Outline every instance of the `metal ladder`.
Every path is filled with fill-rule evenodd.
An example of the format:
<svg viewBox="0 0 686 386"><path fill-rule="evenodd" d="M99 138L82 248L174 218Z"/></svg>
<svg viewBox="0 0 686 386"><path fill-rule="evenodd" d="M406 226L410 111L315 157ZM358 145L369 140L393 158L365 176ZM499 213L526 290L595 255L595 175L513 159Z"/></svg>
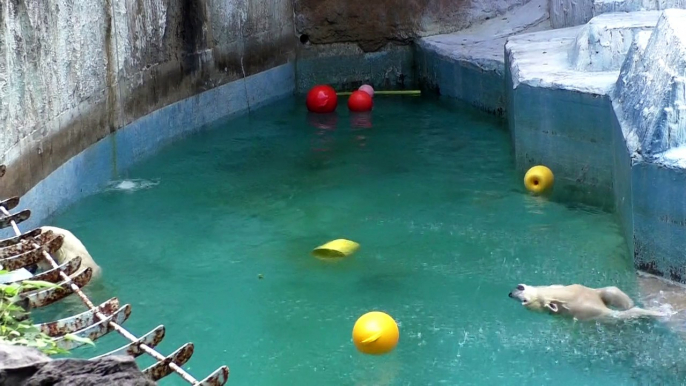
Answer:
<svg viewBox="0 0 686 386"><path fill-rule="evenodd" d="M10 210L16 208L20 201L19 197L12 197L0 201L0 229L12 227L17 236L11 238L0 240L0 265L4 270L11 271L31 266L44 259L51 265L51 269L33 276L30 280L39 280L58 283L58 287L25 292L20 295L27 311L54 303L75 292L88 309L80 314L58 320L37 325L41 331L56 339L57 346L70 350L85 344L77 341L64 339L65 334L72 334L80 337L89 338L94 341L114 330L131 343L95 358L111 355L128 355L135 358L145 353L153 357L157 362L143 370L144 374L155 382L174 372L190 384L196 386L222 386L228 381L229 371L228 366L221 366L203 380L199 381L181 367L190 359L194 351L193 343L186 343L168 356L164 356L154 349L165 337L165 327L160 325L139 338L121 326L131 315L131 307L128 303L121 307L118 299L114 297L96 307L81 290L92 278L92 269L79 270L82 258L76 257L59 265L51 256L62 246L63 238L50 231L44 232L39 228L22 233L17 225L29 218L31 213L28 209L11 214ZM6 165L0 165L0 179L5 175Z"/></svg>

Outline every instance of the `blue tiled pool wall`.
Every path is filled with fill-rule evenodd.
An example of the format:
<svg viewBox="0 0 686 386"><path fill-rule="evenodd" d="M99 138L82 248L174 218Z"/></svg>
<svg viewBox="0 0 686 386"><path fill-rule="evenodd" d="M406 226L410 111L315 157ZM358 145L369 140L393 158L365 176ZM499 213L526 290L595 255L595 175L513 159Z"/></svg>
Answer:
<svg viewBox="0 0 686 386"><path fill-rule="evenodd" d="M686 182L686 174L683 169L666 167L657 163L633 160L627 147L622 129L618 119L617 106L613 105L610 110L610 128L612 136L612 149L607 151L613 157L612 174L614 207L625 237L628 250L633 259L634 264L639 270L682 283L686 281L686 239L684 229L686 225L686 199L684 193Z"/></svg>
<svg viewBox="0 0 686 386"><path fill-rule="evenodd" d="M434 50L428 45L421 44L415 45L415 55L416 77L419 85L423 90L437 93L443 96L460 99L472 106L488 113L505 118L507 101L506 90L503 86L503 69L490 71L479 67L470 62L458 60L442 55Z"/></svg>
<svg viewBox="0 0 686 386"><path fill-rule="evenodd" d="M686 201L684 197L684 187L686 187L686 174L683 169L668 168L656 163L646 162L638 162L631 165L631 187L632 205L630 214L633 226L634 262L642 270L674 280L682 282L686 280L686 239L684 229L686 222Z"/></svg>
<svg viewBox="0 0 686 386"><path fill-rule="evenodd" d="M586 94L568 90L535 88L521 83L517 88L511 91L513 104L510 124L515 152L516 168L522 172L535 165L542 164L551 168L555 174L555 195L558 199L569 202L581 202L610 210L614 209L613 188L613 141L611 128L611 102L608 96Z"/></svg>
<svg viewBox="0 0 686 386"><path fill-rule="evenodd" d="M614 207L625 237L625 239L630 255L635 255L633 237L634 233L633 218L633 204L631 166L631 158L625 143L623 133L616 115L613 108L609 113L610 117L612 140L612 149L608 151L613 157L612 169L613 173L613 189Z"/></svg>
<svg viewBox="0 0 686 386"><path fill-rule="evenodd" d="M512 133L517 169L522 173L533 164L542 163L552 167L556 175L556 193L566 201L580 201L616 211L626 236L627 244L639 268L678 280L683 280L682 256L686 256L686 238L681 237L686 216L686 203L676 181L686 182L686 176L679 170L663 168L647 164L632 165L611 101L607 96L592 95L563 90L548 90L543 93L523 85L512 89L506 63L504 76L496 71L491 72L440 56L416 46L400 48L373 54L304 58L222 86L168 106L139 119L98 142L67 162L22 197L21 208L29 208L35 212L25 225L26 229L42 224L53 213L102 188L104 184L121 174L133 164L150 155L176 138L223 117L243 113L280 98L307 90L313 84L328 83L343 90L368 81L378 88L410 88L439 89L441 95L459 98L471 105L498 115L506 114L509 121L518 123Z"/></svg>

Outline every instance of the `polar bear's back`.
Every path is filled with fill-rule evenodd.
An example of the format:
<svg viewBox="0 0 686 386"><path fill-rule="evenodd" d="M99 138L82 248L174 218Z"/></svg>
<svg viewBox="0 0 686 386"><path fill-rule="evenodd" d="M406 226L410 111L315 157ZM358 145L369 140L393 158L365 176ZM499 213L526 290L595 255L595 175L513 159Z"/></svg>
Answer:
<svg viewBox="0 0 686 386"><path fill-rule="evenodd" d="M43 232L52 231L55 235L60 235L64 237L63 243L60 249L53 255L59 265L77 256L81 257L81 270L90 267L93 272L93 277L100 277L101 269L96 263L82 242L71 232L65 229L51 226L42 226L41 228Z"/></svg>

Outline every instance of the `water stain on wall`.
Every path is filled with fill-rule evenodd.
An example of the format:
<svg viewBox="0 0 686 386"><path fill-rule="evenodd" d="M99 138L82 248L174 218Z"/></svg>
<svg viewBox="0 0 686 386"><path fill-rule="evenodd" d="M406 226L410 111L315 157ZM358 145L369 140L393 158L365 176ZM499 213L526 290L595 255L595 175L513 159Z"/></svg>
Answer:
<svg viewBox="0 0 686 386"><path fill-rule="evenodd" d="M10 165L0 188L0 196L21 195L73 156L119 128L153 111L201 92L284 63L292 58L297 40L293 35L293 12L290 0L118 0L65 0L58 2L11 0L0 7L0 117L5 135L0 140L0 162Z"/></svg>

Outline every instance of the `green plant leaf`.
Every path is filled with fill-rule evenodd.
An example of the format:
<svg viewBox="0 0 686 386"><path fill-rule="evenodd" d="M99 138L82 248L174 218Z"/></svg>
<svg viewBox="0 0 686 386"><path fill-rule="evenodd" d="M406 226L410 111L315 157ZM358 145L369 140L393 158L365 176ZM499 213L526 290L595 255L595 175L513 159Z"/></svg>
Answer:
<svg viewBox="0 0 686 386"><path fill-rule="evenodd" d="M11 297L17 295L18 293L19 286L12 285L8 285L3 288L3 293L5 297Z"/></svg>
<svg viewBox="0 0 686 386"><path fill-rule="evenodd" d="M29 280L25 280L21 282L24 286L26 288L32 288L36 289L47 288L55 288L60 286L58 284L46 281Z"/></svg>
<svg viewBox="0 0 686 386"><path fill-rule="evenodd" d="M30 319L25 317L29 314L20 304L24 299L20 294L27 290L45 288L58 287L57 284L44 281L34 281L28 280L17 283L5 284L0 284L0 342L5 342L15 345L22 345L36 348L47 355L68 354L68 351L58 346L55 339L43 333ZM67 334L64 338L68 340L72 340L82 342L86 344L95 345L90 339Z"/></svg>
<svg viewBox="0 0 686 386"><path fill-rule="evenodd" d="M68 334L64 335L64 337L65 341L66 340L74 341L94 346L94 342L91 339L87 338L80 337L72 334Z"/></svg>

